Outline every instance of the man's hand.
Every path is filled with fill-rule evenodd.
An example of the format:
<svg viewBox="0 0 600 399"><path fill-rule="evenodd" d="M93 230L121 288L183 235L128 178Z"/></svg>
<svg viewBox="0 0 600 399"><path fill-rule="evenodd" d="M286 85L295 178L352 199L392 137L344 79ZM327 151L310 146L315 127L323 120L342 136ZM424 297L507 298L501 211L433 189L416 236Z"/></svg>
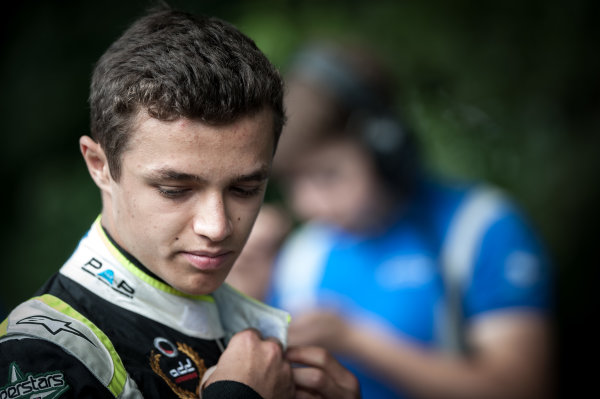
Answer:
<svg viewBox="0 0 600 399"><path fill-rule="evenodd" d="M221 356L213 372L204 385L205 387L216 381L225 380L231 380L243 383L251 387L265 399L280 398L294 398L294 385L290 363L284 357L280 342L273 338L262 339L258 331L249 329L238 333L232 337L227 347Z"/></svg>
<svg viewBox="0 0 600 399"><path fill-rule="evenodd" d="M288 341L290 346L298 346L315 345L323 347L332 352L337 353L345 353L347 350L347 339L353 326L343 318L332 311L314 310L294 316L288 330Z"/></svg>
<svg viewBox="0 0 600 399"><path fill-rule="evenodd" d="M287 350L286 357L290 362L298 364L298 367L293 368L293 376L296 387L296 399L307 399L311 398L332 399L360 399L360 387L357 378L349 371L345 368L323 348L314 346L307 346L305 347L291 347Z"/></svg>

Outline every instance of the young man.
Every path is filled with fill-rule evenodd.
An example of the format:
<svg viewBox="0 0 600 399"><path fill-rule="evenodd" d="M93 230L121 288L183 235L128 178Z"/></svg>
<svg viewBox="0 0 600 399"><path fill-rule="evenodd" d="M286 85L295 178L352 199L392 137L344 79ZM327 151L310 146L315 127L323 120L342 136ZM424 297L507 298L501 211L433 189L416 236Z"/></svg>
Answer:
<svg viewBox="0 0 600 399"><path fill-rule="evenodd" d="M548 390L551 349L549 342L550 275L548 262L538 239L515 204L497 190L482 184L450 184L419 173L418 155L410 130L397 114L392 84L377 59L364 50L334 45L312 45L299 52L291 63L287 76L286 107L289 118L274 162L295 214L305 222L285 244L275 268L273 303L293 313L289 334L289 343L321 345L335 353L359 378L364 398L542 398Z"/></svg>
<svg viewBox="0 0 600 399"><path fill-rule="evenodd" d="M319 347L286 348L287 313L247 299L222 283L244 245L260 207L270 171L272 158L284 120L281 77L252 41L224 21L163 9L140 18L105 52L94 69L91 86L91 135L80 138L80 149L91 176L101 191L102 211L69 260L32 299L15 308L0 326L0 375L8 378L1 383L0 397L95 398L193 398L199 395L205 398L285 398L306 393L332 397L357 397L356 379ZM307 366L292 368L292 362Z"/></svg>

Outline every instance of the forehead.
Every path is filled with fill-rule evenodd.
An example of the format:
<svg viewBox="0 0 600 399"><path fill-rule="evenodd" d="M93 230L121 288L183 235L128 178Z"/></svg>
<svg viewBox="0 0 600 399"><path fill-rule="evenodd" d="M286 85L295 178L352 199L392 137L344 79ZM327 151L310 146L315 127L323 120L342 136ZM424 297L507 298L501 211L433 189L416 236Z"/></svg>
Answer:
<svg viewBox="0 0 600 399"><path fill-rule="evenodd" d="M151 167L180 169L185 172L195 173L199 167L206 170L235 167L237 162L242 168L258 163L270 163L273 152L274 140L272 111L265 109L257 113L242 117L228 124L208 124L195 119L181 118L171 121L162 121L140 113L130 133L129 143L123 154L123 163L138 169Z"/></svg>
<svg viewBox="0 0 600 399"><path fill-rule="evenodd" d="M348 138L338 138L340 139L321 141L316 143L297 155L293 162L297 168L308 169L317 169L325 167L350 165L359 163L361 165L369 161L368 152L355 140Z"/></svg>

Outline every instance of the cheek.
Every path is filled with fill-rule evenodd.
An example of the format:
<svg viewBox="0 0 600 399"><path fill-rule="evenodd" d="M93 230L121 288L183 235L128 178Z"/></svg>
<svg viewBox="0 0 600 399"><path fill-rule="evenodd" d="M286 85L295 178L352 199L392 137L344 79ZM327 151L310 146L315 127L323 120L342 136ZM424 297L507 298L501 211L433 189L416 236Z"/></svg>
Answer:
<svg viewBox="0 0 600 399"><path fill-rule="evenodd" d="M145 240L150 240L151 238L166 234L171 234L173 229L182 224L179 220L184 212L174 212L162 202L148 190L137 190L133 189L123 192L119 201L119 206L116 210L116 217L124 223L128 224L127 228L140 237L144 237Z"/></svg>
<svg viewBox="0 0 600 399"><path fill-rule="evenodd" d="M237 235L242 237L244 244L248 236L249 236L259 211L261 202L253 206L246 209L238 209L236 213L230 218L234 226L234 229Z"/></svg>
<svg viewBox="0 0 600 399"><path fill-rule="evenodd" d="M243 216L239 216L234 219L235 230L245 237L243 242L245 242L247 237L248 237L253 226L255 217L251 214Z"/></svg>
<svg viewBox="0 0 600 399"><path fill-rule="evenodd" d="M122 210L129 213L128 217L139 219L146 222L150 221L154 218L159 218L172 212L172 207L169 207L167 203L159 197L155 190L146 186L138 184L130 183L128 190L124 190L121 196Z"/></svg>
<svg viewBox="0 0 600 399"><path fill-rule="evenodd" d="M146 201L137 192L125 191L119 200L119 205L116 211L116 217L127 222L129 224L135 225L150 221L153 218L149 218L149 210L153 208L146 206Z"/></svg>
<svg viewBox="0 0 600 399"><path fill-rule="evenodd" d="M369 204L374 194L373 189L368 177L360 173L350 175L346 175L344 179L340 180L339 184L335 186L329 200L330 205L333 206L333 211L344 217L352 217L361 213L366 209L369 208Z"/></svg>

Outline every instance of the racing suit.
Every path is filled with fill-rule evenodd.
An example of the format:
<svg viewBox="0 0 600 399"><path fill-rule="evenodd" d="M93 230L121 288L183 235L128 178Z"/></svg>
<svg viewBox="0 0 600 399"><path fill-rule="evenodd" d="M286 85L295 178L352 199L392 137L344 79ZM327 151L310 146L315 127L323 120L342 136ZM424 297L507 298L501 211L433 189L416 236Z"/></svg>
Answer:
<svg viewBox="0 0 600 399"><path fill-rule="evenodd" d="M285 345L288 314L247 297L225 284L210 295L193 296L182 293L164 283L118 246L104 230L99 216L68 261L40 290L36 296L16 307L0 325L0 380L0 398L197 398L199 388L207 371L216 364L230 337L237 332L250 327L258 329L264 336L275 336ZM221 381L210 385L202 391L202 398L261 398L252 388L239 382Z"/></svg>

